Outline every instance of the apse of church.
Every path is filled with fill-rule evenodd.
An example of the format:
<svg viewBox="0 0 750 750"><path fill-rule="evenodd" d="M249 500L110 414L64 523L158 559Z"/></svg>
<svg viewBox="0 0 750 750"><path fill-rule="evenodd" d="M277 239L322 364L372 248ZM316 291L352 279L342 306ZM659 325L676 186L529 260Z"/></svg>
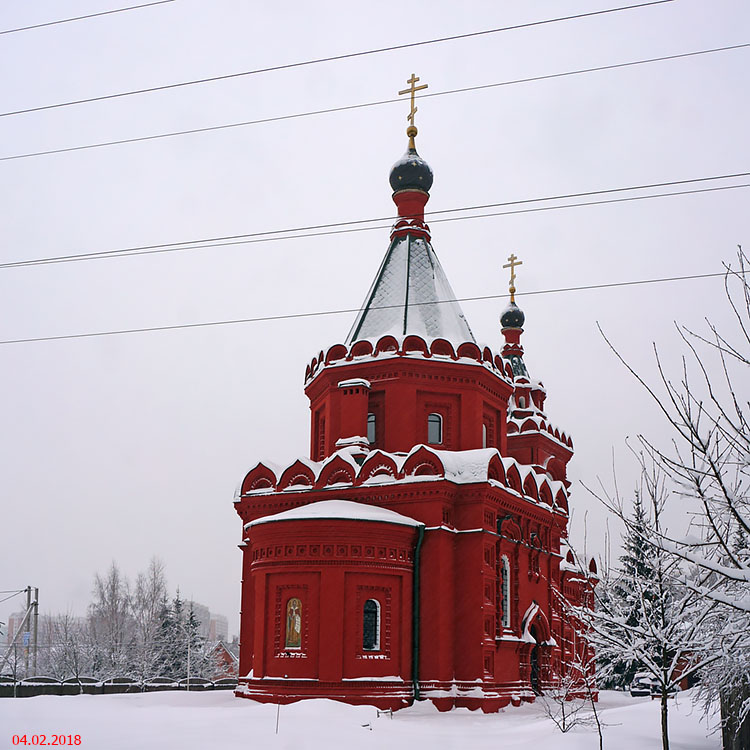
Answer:
<svg viewBox="0 0 750 750"><path fill-rule="evenodd" d="M512 253L508 259L511 300L500 319L504 345L499 353L477 343L436 255L425 214L434 172L416 150L415 93L427 87L413 73L402 93L410 97L407 152L392 168L389 179L397 214L386 253L348 337L313 356L304 376L311 412L310 455L281 468L260 462L244 477L234 502L243 523L239 696L276 703L321 697L396 709L427 698L443 711L459 705L489 711L530 699L556 681L587 645L574 632L561 602L583 603L596 583L595 566L585 578L574 570L567 540L569 482L565 470L573 454L572 441L546 418L544 386L529 375L521 342L525 317L516 303L516 269L523 263Z"/></svg>

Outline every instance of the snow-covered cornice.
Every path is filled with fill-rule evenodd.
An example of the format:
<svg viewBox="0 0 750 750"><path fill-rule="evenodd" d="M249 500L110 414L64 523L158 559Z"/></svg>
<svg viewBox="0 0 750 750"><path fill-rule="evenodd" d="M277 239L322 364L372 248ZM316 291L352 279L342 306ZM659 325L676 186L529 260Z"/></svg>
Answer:
<svg viewBox="0 0 750 750"><path fill-rule="evenodd" d="M310 382L325 368L390 358L413 358L456 363L483 367L508 383L512 382L513 374L509 363L486 346L482 347L472 341L464 341L452 342L445 338L430 338L412 334L404 336L389 333L374 339L366 338L360 339L349 345L339 343L335 344L312 359L305 372L305 383Z"/></svg>
<svg viewBox="0 0 750 750"><path fill-rule="evenodd" d="M491 448L460 451L437 450L428 446L417 445L407 453L391 453L380 450L371 450L360 464L352 455L352 449L341 449L319 463L302 457L283 468L261 461L246 475L235 496L236 504L247 498L283 492L300 492L383 486L444 480L457 484L487 483L500 488L521 499L567 515L568 509L568 497L565 483L555 480L531 466L521 464L513 458L501 456L497 449Z"/></svg>
<svg viewBox="0 0 750 750"><path fill-rule="evenodd" d="M535 415L521 418L512 417L507 420L508 428L508 436L538 433L542 432L546 433L548 437L563 447L572 450L573 446L572 439L563 432L549 424L544 417Z"/></svg>
<svg viewBox="0 0 750 750"><path fill-rule="evenodd" d="M561 542L560 553L561 557L560 564L560 569L564 576L564 582L569 584L588 583L595 585L599 580L597 563L594 558L590 558L588 565L588 570L585 570L581 561L579 561L567 541L563 539Z"/></svg>
<svg viewBox="0 0 750 750"><path fill-rule="evenodd" d="M509 399L507 423L508 427L508 436L545 432L553 440L565 448L573 450L573 441L566 433L550 424L545 412L537 406L534 400L533 393L538 391L546 395L546 391L541 381L531 381L525 378L514 378L514 392ZM519 406L519 392L523 393L527 389L523 397L527 403L523 406Z"/></svg>

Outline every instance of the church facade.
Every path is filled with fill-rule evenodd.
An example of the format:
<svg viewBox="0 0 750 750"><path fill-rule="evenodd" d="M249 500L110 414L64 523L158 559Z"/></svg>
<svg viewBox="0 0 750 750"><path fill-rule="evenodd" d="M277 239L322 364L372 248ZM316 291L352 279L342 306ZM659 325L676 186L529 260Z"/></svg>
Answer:
<svg viewBox="0 0 750 750"><path fill-rule="evenodd" d="M311 412L310 455L283 467L260 462L245 475L234 501L242 523L242 592L238 696L281 703L317 696L396 709L429 698L441 711L460 706L491 711L534 698L589 655L562 603L586 604L597 572L592 561L588 575L577 573L567 544L568 500L567 465L573 454L572 439L550 424L545 412L545 387L528 374L521 339L525 316L513 300L500 319L504 345L498 353L476 342L433 249L424 211L433 179L431 168L417 153L412 124L408 151L391 170L390 182L398 214L384 259L349 336L314 355L304 374ZM511 255L511 293L517 260Z"/></svg>

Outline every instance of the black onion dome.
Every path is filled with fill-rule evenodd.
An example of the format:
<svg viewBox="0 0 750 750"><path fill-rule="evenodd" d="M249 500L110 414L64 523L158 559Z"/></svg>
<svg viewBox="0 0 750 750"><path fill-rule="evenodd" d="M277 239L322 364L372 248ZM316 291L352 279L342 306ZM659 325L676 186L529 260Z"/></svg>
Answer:
<svg viewBox="0 0 750 750"><path fill-rule="evenodd" d="M503 328L522 328L525 321L525 316L521 309L517 306L515 302L511 302L501 315L500 321Z"/></svg>
<svg viewBox="0 0 750 750"><path fill-rule="evenodd" d="M394 164L390 173L389 181L394 192L407 189L418 189L428 193L433 183L433 173L430 167L418 154L415 148L410 147L401 159Z"/></svg>

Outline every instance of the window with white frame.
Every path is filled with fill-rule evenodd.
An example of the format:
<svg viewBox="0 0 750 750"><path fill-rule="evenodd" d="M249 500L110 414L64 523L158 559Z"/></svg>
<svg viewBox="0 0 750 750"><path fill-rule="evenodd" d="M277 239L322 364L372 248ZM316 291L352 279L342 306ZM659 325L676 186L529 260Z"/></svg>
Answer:
<svg viewBox="0 0 750 750"><path fill-rule="evenodd" d="M503 628L510 628L511 624L511 617L510 610L511 606L510 597L510 565L507 556L503 556L501 563L502 586L501 590L502 594L501 606L502 608L502 624Z"/></svg>
<svg viewBox="0 0 750 750"><path fill-rule="evenodd" d="M443 440L443 419L441 415L436 413L432 413L428 415L428 438L427 443L435 445L442 444Z"/></svg>

